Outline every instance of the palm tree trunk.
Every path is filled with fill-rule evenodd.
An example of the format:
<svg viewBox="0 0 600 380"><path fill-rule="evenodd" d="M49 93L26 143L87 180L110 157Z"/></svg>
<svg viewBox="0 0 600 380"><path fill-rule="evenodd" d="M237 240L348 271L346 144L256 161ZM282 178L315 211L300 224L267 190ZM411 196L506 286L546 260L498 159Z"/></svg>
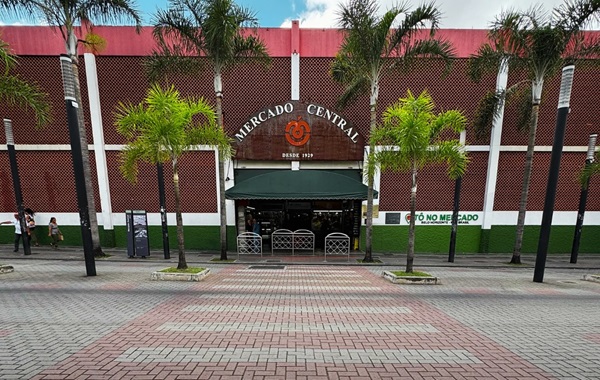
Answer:
<svg viewBox="0 0 600 380"><path fill-rule="evenodd" d="M219 185L220 207L219 205L220 213L220 260L227 260L227 229L225 189L225 168L224 161L217 150L218 157ZM219 128L223 128L222 101L222 94L217 92L216 101L216 108L217 120Z"/></svg>
<svg viewBox="0 0 600 380"><path fill-rule="evenodd" d="M72 64L77 102L80 105L77 110L78 116L78 123L81 145L81 150L83 162L84 178L85 182L88 208L88 214L92 239L93 253L95 257L103 257L104 255L100 244L99 229L97 219L94 194L92 185L86 127L85 126L83 110L81 106L81 94L79 78L78 63L78 58L76 54L70 56Z"/></svg>
<svg viewBox="0 0 600 380"><path fill-rule="evenodd" d="M521 254L525 220L527 205L529 187L533 163L533 159L535 144L536 132L538 123L539 111L539 103L535 103L532 107L532 119L529 132L529 136L526 157L524 173L521 196L520 200L515 243L512 257L510 263L515 264L521 264Z"/></svg>
<svg viewBox="0 0 600 380"><path fill-rule="evenodd" d="M415 229L416 207L417 178L417 168L415 162L412 169L412 183L410 205L410 219L409 224L408 243L407 256L406 273L412 273L413 271L414 254L415 236Z"/></svg>
<svg viewBox="0 0 600 380"><path fill-rule="evenodd" d="M178 265L177 269L185 269L188 267L186 261L184 243L184 237L182 217L181 209L180 204L180 190L179 185L178 166L177 159L173 159L173 173L174 195L175 203L176 219L177 231L178 253Z"/></svg>
<svg viewBox="0 0 600 380"><path fill-rule="evenodd" d="M365 254L363 262L373 262L372 249L373 212L374 186L374 173L369 172L367 182L368 189L367 194L366 226L365 249ZM374 131L376 124L376 100L371 102L370 113L370 131ZM369 147L368 160L370 161L374 153L375 145L370 142Z"/></svg>

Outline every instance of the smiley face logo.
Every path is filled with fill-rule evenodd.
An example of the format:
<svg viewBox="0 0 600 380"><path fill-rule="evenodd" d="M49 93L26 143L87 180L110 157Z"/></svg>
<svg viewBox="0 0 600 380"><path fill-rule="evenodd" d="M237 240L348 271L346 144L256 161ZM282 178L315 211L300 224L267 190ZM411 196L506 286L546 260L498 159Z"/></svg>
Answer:
<svg viewBox="0 0 600 380"><path fill-rule="evenodd" d="M286 126L285 130L286 134L285 135L286 139L291 145L296 146L301 146L307 143L310 138L311 129L307 122L303 120L301 116L298 116L298 119L290 121Z"/></svg>

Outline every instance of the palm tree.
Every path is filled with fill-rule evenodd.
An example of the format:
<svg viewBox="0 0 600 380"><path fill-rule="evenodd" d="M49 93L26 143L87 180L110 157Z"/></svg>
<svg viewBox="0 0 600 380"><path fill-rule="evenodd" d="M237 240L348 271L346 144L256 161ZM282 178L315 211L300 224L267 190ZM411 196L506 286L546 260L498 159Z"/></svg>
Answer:
<svg viewBox="0 0 600 380"><path fill-rule="evenodd" d="M453 55L453 50L449 42L434 39L433 34L437 30L441 14L433 3L421 5L412 12L404 5L392 7L379 18L377 0L350 0L348 5L341 5L339 22L344 32L344 39L329 72L334 80L344 85L345 90L338 100L338 107L343 108L359 96L365 94L370 94L370 130L374 131L376 124L376 111L380 82L390 68L409 70L418 57L442 57L448 65ZM368 187L367 204L365 262L372 262L372 231L374 174L370 172L367 176ZM405 16L394 29L391 29L399 16ZM421 32L429 25L430 34ZM373 154L373 146L370 146L369 155Z"/></svg>
<svg viewBox="0 0 600 380"><path fill-rule="evenodd" d="M447 111L439 114L434 114L434 103L429 93L424 90L416 99L408 89L407 98L402 98L385 110L382 116L383 124L375 129L371 134L370 141L371 146L384 145L371 158L367 166L368 172L372 174L378 165L383 170L389 169L399 171L407 171L411 173L412 182L410 204L410 213L406 273L413 272L415 228L416 201L418 170L431 163L446 163L448 167L447 174L452 179L457 179L464 174L468 161L466 153L458 140L441 140L440 135L446 130L450 130L458 134L466 128L466 119L461 112L454 110Z"/></svg>
<svg viewBox="0 0 600 380"><path fill-rule="evenodd" d="M138 171L137 162L142 161L154 164L168 162L172 163L179 258L178 263L178 269L187 269L185 256L184 239L180 199L178 164L179 158L192 147L199 144L216 146L221 155L231 155L231 149L230 140L221 128L216 127L216 117L213 109L203 98L197 99L182 99L173 86L165 90L154 84L149 90L144 101L138 105L120 103L116 112L116 119L117 131L127 138L128 142L121 154L121 173L132 183L136 183ZM197 122L198 118L202 118L202 123Z"/></svg>
<svg viewBox="0 0 600 380"><path fill-rule="evenodd" d="M239 6L232 0L170 0L168 10L157 12L154 36L160 48L147 62L147 67L150 78L155 79L170 73L194 74L201 70L201 61L191 57L205 56L210 60L214 74L214 85L217 122L220 128L223 128L222 99L223 95L222 75L224 70L240 63L255 60L269 63L269 57L264 44L256 35L246 33L244 27L258 27L258 21L250 10ZM219 158L220 230L220 260L227 260L227 229L225 187L225 172L224 161Z"/></svg>
<svg viewBox="0 0 600 380"><path fill-rule="evenodd" d="M502 93L488 93L481 103L474 123L479 137L488 130L499 109L498 104L502 101L514 101L520 104L519 130L528 130L528 143L525 161L525 167L519 206L515 243L511 263L520 264L525 218L532 167L539 111L543 93L544 80L552 77L568 62L572 62L579 58L588 58L600 51L600 41L596 38L586 38L582 29L590 22L597 20L600 14L600 0L567 0L550 14L544 11L541 6L533 7L524 12L508 11L500 14L492 24L489 33L489 42L483 44L470 59L469 74L477 82L486 71L497 71L499 63L507 59L510 70L527 73L528 78L515 84Z"/></svg>
<svg viewBox="0 0 600 380"><path fill-rule="evenodd" d="M15 105L21 108L32 110L35 116L37 128L42 127L50 122L51 113L47 95L40 88L25 81L18 76L10 73L12 69L17 63L17 57L11 54L9 48L8 44L0 39L0 69L2 65L4 69L0 78L0 99L11 105Z"/></svg>
<svg viewBox="0 0 600 380"><path fill-rule="evenodd" d="M87 25L90 31L95 21L105 23L127 21L133 20L136 26L140 28L141 20L137 12L133 7L133 1L127 0L0 0L0 8L38 23L43 19L48 25L59 29L65 43L66 53L72 62L76 96L78 104L82 105L78 69L78 47L80 43L93 47L100 39L91 32L86 37L80 36ZM103 256L100 241L91 177L88 148L87 137L82 108L78 107L78 121L82 152L86 190L94 256Z"/></svg>

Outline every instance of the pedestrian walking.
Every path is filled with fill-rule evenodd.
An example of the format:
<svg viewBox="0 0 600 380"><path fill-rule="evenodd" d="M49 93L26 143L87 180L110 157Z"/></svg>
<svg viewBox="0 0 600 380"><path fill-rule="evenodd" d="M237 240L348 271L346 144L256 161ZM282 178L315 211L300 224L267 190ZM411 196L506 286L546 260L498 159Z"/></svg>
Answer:
<svg viewBox="0 0 600 380"><path fill-rule="evenodd" d="M58 244L63 238L63 236L59 228L55 217L51 217L48 227L48 235L52 240L51 245L56 251L58 248Z"/></svg>
<svg viewBox="0 0 600 380"><path fill-rule="evenodd" d="M19 215L18 213L14 213L14 220L10 221L11 220L7 221L0 222L0 224L13 224L15 229L14 245L14 249L13 252L18 252L19 248L19 243L21 239L22 235L21 224L20 225Z"/></svg>
<svg viewBox="0 0 600 380"><path fill-rule="evenodd" d="M37 236L35 231L36 225L36 223L34 219L34 215L33 210L32 212L29 208L26 214L26 223L28 230L28 234L27 236L31 246L31 242L33 242L36 247L39 247L39 244Z"/></svg>

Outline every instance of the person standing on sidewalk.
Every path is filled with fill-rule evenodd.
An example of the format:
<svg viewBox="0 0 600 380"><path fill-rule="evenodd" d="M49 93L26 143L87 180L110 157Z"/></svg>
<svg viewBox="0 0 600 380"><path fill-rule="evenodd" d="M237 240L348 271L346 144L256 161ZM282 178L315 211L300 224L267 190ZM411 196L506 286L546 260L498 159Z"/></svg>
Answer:
<svg viewBox="0 0 600 380"><path fill-rule="evenodd" d="M7 221L0 222L0 224L13 224L15 228L14 247L13 253L14 252L18 252L19 247L19 243L22 236L21 226L18 213L14 213L14 220L10 221L11 220Z"/></svg>
<svg viewBox="0 0 600 380"><path fill-rule="evenodd" d="M52 238L51 246L56 250L58 249L58 242L61 240L62 234L57 224L56 218L52 217L49 224L48 229L48 236Z"/></svg>
<svg viewBox="0 0 600 380"><path fill-rule="evenodd" d="M37 236L35 232L36 224L34 218L33 213L26 213L26 220L28 231L28 238L31 244L32 240L36 247L39 247L39 244Z"/></svg>

